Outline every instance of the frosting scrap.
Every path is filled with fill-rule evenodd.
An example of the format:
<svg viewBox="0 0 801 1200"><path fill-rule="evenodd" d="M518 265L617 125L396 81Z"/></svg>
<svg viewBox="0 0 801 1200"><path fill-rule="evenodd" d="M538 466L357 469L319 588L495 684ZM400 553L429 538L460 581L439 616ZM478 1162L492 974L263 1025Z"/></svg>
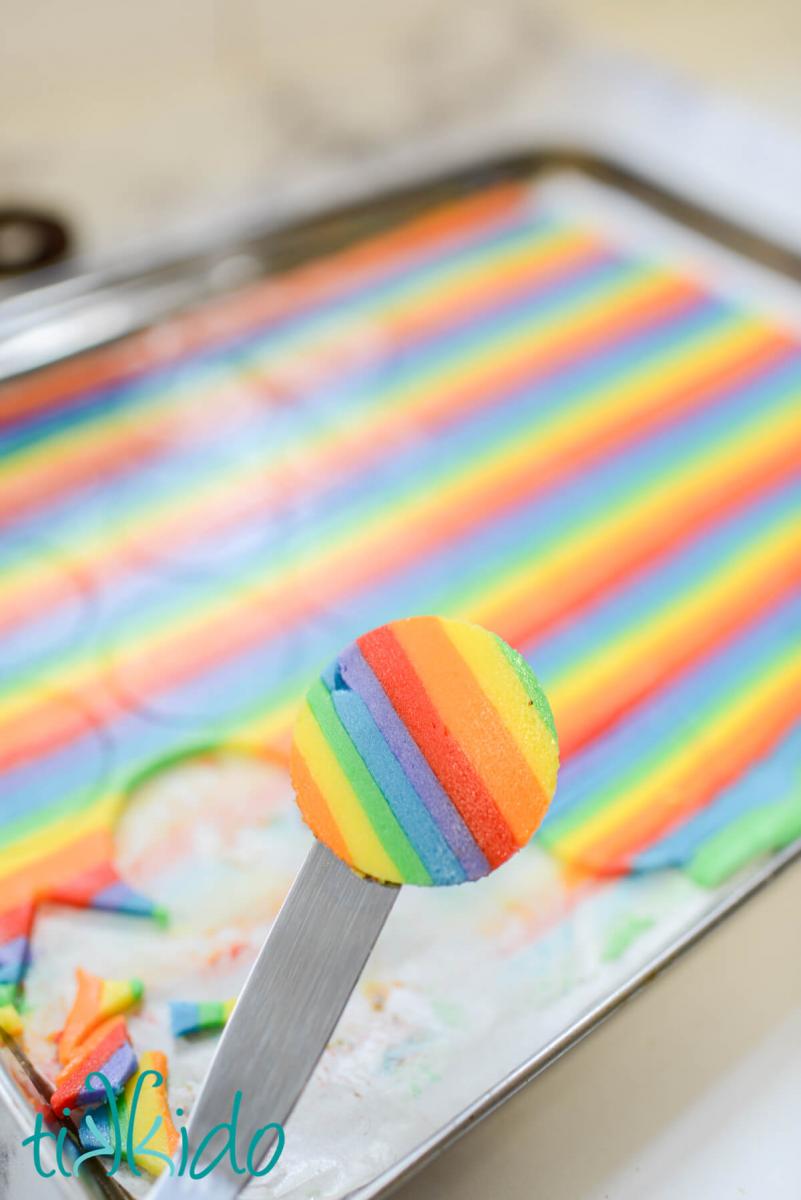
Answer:
<svg viewBox="0 0 801 1200"><path fill-rule="evenodd" d="M71 1010L58 1040L58 1055L60 1063L65 1066L73 1060L88 1035L109 1018L124 1013L139 1003L143 994L143 984L138 979L122 980L105 980L78 967L76 971L77 991Z"/></svg>
<svg viewBox="0 0 801 1200"><path fill-rule="evenodd" d="M100 1102L107 1094L102 1082L97 1076L101 1074L116 1095L136 1070L137 1060L129 1036L124 1017L116 1016L108 1019L94 1029L79 1046L75 1056L56 1077L56 1089L51 1099L51 1106L58 1117L67 1108L81 1108Z"/></svg>
<svg viewBox="0 0 801 1200"><path fill-rule="evenodd" d="M705 887L716 887L758 855L779 851L801 836L801 781L797 778L794 792L782 800L765 803L763 807L744 813L700 847L688 865L687 872L694 881Z"/></svg>
<svg viewBox="0 0 801 1200"><path fill-rule="evenodd" d="M197 1002L175 1001L170 1003L170 1024L173 1035L177 1037L188 1036L196 1033L218 1030L224 1027L236 1002L236 997L223 1001L201 1001Z"/></svg>
<svg viewBox="0 0 801 1200"><path fill-rule="evenodd" d="M141 1056L138 1070L128 1080L122 1093L116 1101L116 1123L107 1103L84 1114L79 1127L81 1145L87 1150L105 1149L110 1156L119 1149L120 1156L129 1159L129 1152L136 1166L153 1175L160 1175L177 1149L179 1137L169 1109L167 1094L168 1067L165 1055L157 1051L145 1051ZM116 1138L117 1126L121 1141L119 1147Z"/></svg>
<svg viewBox="0 0 801 1200"><path fill-rule="evenodd" d="M9 1036L16 1039L22 1036L23 1030L23 1024L21 1016L15 1005L11 1004L2 1004L0 1007L0 1029Z"/></svg>
<svg viewBox="0 0 801 1200"><path fill-rule="evenodd" d="M8 1036L15 1039L21 1037L23 1030L22 1018L18 1006L20 989L14 984L0 984L0 1029Z"/></svg>

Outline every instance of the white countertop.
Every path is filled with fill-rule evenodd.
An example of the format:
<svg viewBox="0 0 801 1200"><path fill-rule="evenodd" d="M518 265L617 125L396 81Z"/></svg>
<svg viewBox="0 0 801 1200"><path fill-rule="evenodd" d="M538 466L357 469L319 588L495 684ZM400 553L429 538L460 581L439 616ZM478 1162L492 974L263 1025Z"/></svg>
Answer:
<svg viewBox="0 0 801 1200"><path fill-rule="evenodd" d="M266 201L287 177L318 168L363 162L377 151L471 126L521 109L538 118L542 104L542 82L564 50L575 43L624 55L663 76L655 84L670 105L670 75L682 72L686 107L706 88L720 89L801 131L801 7L796 0L707 0L675 0L662 6L635 0L501 0L485 5L465 5L458 0L337 0L295 0L288 4L265 4L257 0L148 0L134 5L112 0L83 0L79 9L47 0L4 0L4 35L0 40L0 199L51 205L73 218L82 249L108 251L129 240L250 202ZM592 107L606 101L603 81L589 78L581 102Z"/></svg>
<svg viewBox="0 0 801 1200"><path fill-rule="evenodd" d="M796 864L576 1048L396 1194L400 1200L483 1200L490 1195L512 1200L794 1200L801 1194L801 956L798 952L797 915L801 909L801 865Z"/></svg>

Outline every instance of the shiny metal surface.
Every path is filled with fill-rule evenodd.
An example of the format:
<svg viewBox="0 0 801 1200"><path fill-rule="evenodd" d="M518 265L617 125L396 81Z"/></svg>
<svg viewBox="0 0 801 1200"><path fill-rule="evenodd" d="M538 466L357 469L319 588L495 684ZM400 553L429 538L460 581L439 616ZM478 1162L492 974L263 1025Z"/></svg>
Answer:
<svg viewBox="0 0 801 1200"><path fill-rule="evenodd" d="M213 1126L230 1120L237 1092L242 1094L235 1134L237 1163L257 1167L268 1158L276 1135L271 1130L260 1137L249 1156L250 1143L266 1125L286 1122L329 1040L400 890L360 878L317 841L296 879L250 973L216 1051L188 1127L190 1161ZM226 1155L204 1179L164 1175L152 1192L152 1200L230 1200L247 1184L250 1175L235 1173L230 1155ZM210 1147L210 1155L199 1156L196 1175L215 1157L225 1142L218 1136Z"/></svg>
<svg viewBox="0 0 801 1200"><path fill-rule="evenodd" d="M730 915L790 866L801 867L801 839L798 839L734 888L679 937L667 944L661 953L585 1014L539 1052L525 1060L515 1069L439 1130L435 1136L415 1147L413 1152L364 1186L349 1193L346 1200L374 1200L387 1196L403 1183L407 1182L451 1145L502 1105L591 1033Z"/></svg>

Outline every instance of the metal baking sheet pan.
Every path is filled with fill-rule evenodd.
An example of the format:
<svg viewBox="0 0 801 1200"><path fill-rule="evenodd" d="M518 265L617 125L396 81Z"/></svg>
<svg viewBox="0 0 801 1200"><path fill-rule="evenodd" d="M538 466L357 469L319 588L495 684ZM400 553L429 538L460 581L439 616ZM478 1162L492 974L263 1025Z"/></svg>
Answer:
<svg viewBox="0 0 801 1200"><path fill-rule="evenodd" d="M553 696L565 754L559 797L540 838L500 873L469 889L405 889L344 1018L288 1129L287 1151L273 1176L247 1194L329 1198L382 1196L539 1073L797 856L798 724L790 704L798 648L792 522L799 519L795 360L801 361L801 260L796 253L615 163L580 150L551 148L489 160L324 212L194 247L191 255L56 277L0 306L7 496L21 500L1 524L9 634L3 660L8 812L25 783L35 812L63 812L109 835L98 870L113 871L115 903L85 887L88 908L42 903L31 928L22 1045L4 1047L0 1093L19 1128L30 1131L33 1098L53 1076L52 1035L64 1021L77 965L107 977L143 977L146 1003L129 1021L135 1046L168 1053L171 1105L191 1106L214 1042L172 1037L169 1003L234 996L309 843L294 812L285 767L287 720L301 683L359 631L406 612L439 610L483 620L522 648ZM95 1172L63 1189L124 1197L146 1194L147 1180ZM278 590L295 617L277 635L266 622ZM152 903L171 915L168 928L125 914ZM36 742L49 720L65 732L57 745ZM631 537L639 556L605 570ZM629 669L655 664L635 689ZM10 821L12 849L26 832Z"/></svg>

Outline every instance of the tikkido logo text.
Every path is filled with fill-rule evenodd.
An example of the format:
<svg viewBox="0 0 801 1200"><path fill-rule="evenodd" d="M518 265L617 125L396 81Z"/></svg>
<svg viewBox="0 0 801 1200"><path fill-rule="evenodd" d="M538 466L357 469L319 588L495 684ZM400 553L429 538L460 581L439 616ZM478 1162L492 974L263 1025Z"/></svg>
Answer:
<svg viewBox="0 0 801 1200"><path fill-rule="evenodd" d="M116 1096L108 1079L100 1072L91 1072L86 1081L87 1088L101 1086L105 1094L110 1128L114 1134L104 1139L90 1111L85 1118L88 1128L99 1145L77 1156L68 1166L65 1162L65 1145L72 1147L68 1129L63 1125L57 1134L46 1128L44 1114L37 1112L34 1133L22 1141L22 1147L31 1146L35 1171L43 1178L53 1178L57 1173L66 1178L77 1176L86 1161L100 1157L112 1158L107 1174L114 1175L120 1167L124 1150L128 1167L134 1175L142 1176L136 1161L145 1158L158 1159L170 1175L186 1176L198 1181L211 1174L227 1156L232 1172L261 1178L269 1174L278 1162L284 1150L285 1134L282 1124L271 1122L256 1130L249 1142L244 1165L239 1163L236 1152L238 1122L242 1100L242 1091L235 1092L230 1120L217 1123L204 1135L190 1158L187 1128L179 1125L180 1153L176 1160L150 1146L162 1123L162 1117L156 1116L145 1134L135 1140L137 1107L146 1081L152 1080L151 1087L158 1088L164 1084L163 1074L150 1068L139 1075L130 1103L126 1133L123 1137ZM48 1170L42 1162L42 1144L50 1140L54 1141L56 1167ZM225 1136L221 1146L210 1162L200 1165L213 1139L221 1134ZM261 1156L275 1139L275 1145L269 1159L260 1167ZM70 1109L64 1108L64 1115L69 1117ZM175 1114L184 1115L179 1107Z"/></svg>

